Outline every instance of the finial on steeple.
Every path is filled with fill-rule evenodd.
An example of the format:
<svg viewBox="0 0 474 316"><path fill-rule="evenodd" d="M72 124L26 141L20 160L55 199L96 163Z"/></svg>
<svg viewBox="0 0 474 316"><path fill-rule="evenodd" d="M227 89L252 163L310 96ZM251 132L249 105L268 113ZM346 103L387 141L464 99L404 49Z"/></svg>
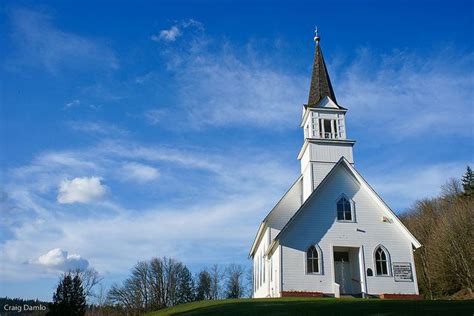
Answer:
<svg viewBox="0 0 474 316"><path fill-rule="evenodd" d="M318 34L318 28L316 25L315 30L315 35L314 39L316 43L319 43L320 39L319 35Z"/></svg>

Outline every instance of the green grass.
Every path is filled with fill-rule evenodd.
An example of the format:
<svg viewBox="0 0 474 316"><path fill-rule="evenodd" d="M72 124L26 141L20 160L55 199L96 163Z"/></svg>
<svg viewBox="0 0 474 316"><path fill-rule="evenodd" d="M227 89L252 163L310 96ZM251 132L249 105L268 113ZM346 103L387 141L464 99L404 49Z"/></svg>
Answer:
<svg viewBox="0 0 474 316"><path fill-rule="evenodd" d="M202 301L184 304L147 314L149 316L182 315L255 315L259 316L272 315L388 315L474 315L474 300L456 301L401 300L355 299L313 298L281 298L279 299L236 299L212 301Z"/></svg>

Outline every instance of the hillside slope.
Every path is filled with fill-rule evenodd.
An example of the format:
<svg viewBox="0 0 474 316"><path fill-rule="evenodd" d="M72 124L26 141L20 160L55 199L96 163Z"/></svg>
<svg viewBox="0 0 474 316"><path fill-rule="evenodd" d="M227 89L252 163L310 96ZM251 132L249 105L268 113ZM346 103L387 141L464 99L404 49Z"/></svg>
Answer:
<svg viewBox="0 0 474 316"><path fill-rule="evenodd" d="M462 301L436 301L388 300L368 299L298 298L283 298L281 299L240 299L209 301L202 301L184 304L147 314L149 316L182 315L256 315L260 316L267 315L388 315L473 315L474 311L474 300Z"/></svg>

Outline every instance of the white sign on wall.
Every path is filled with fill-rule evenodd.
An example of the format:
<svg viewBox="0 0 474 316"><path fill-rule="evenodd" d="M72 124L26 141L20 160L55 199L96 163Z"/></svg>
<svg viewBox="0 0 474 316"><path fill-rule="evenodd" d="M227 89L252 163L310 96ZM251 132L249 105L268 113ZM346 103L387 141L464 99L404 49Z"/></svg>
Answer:
<svg viewBox="0 0 474 316"><path fill-rule="evenodd" d="M397 282L413 282L413 274L412 270L411 263L403 262L399 262L395 263L395 261L392 266L393 266L393 272L394 280Z"/></svg>

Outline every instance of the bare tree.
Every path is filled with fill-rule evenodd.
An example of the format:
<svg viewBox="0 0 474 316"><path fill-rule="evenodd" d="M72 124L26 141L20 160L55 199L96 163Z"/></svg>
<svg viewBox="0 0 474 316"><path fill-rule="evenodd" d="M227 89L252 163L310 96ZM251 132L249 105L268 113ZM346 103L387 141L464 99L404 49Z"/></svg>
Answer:
<svg viewBox="0 0 474 316"><path fill-rule="evenodd" d="M221 290L221 282L223 274L220 269L219 265L215 264L210 268L211 284L211 290L210 288L211 299L216 300L221 298L222 297Z"/></svg>
<svg viewBox="0 0 474 316"><path fill-rule="evenodd" d="M468 195L463 194L458 180L450 179L447 184L442 187L442 194L437 198L417 202L411 210L402 216L402 220L420 241L423 246L415 251L415 262L418 272L418 279L421 292L427 297L432 299L438 297L457 295L462 292L467 292L468 297L472 297L473 283L474 251L472 245L474 241L474 199Z"/></svg>
<svg viewBox="0 0 474 316"><path fill-rule="evenodd" d="M174 259L165 257L163 258L154 258L149 261L138 262L133 269L130 277L124 281L122 285L113 285L108 294L108 298L112 304L121 306L127 310L139 313L159 309L177 304L184 300L190 300L191 294L186 292L186 296L179 292L183 290L190 291L189 287L185 287L186 283L191 286L189 279L189 270L186 274L187 268L181 263Z"/></svg>
<svg viewBox="0 0 474 316"><path fill-rule="evenodd" d="M77 275L80 279L87 299L88 301L95 297L94 289L103 279L99 274L94 268L89 268L84 270L78 269L68 271L75 276Z"/></svg>
<svg viewBox="0 0 474 316"><path fill-rule="evenodd" d="M225 292L227 298L239 298L245 296L245 289L244 280L245 268L241 265L235 264L231 264L226 267L226 294Z"/></svg>

